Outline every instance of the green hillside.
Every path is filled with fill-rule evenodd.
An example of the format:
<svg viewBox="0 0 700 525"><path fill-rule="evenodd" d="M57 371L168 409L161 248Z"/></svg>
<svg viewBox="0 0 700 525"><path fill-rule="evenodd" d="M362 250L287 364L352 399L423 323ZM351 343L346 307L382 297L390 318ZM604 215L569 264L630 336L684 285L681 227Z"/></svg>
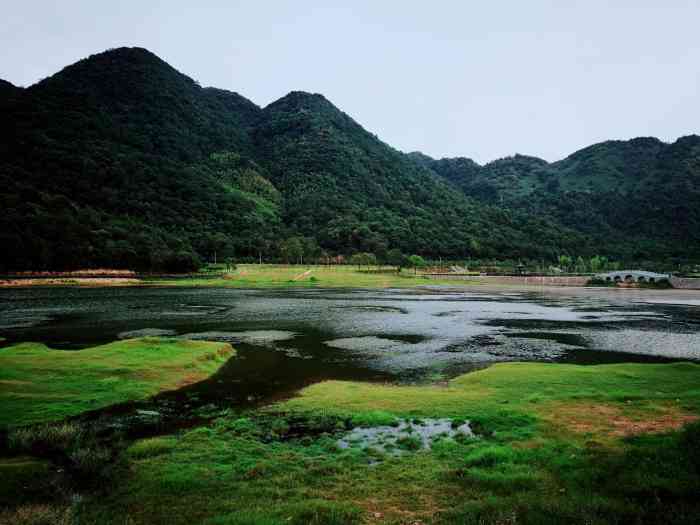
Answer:
<svg viewBox="0 0 700 525"><path fill-rule="evenodd" d="M144 49L120 48L89 57L24 90L9 89L1 108L4 123L0 153L0 203L5 211L0 221L0 242L9 247L0 260L4 269L55 268L103 266L174 270L195 268L198 260L220 254L279 256L283 240L302 235L309 255L326 252L348 254L358 250L383 253L392 248L428 255L461 257L472 254L503 257L551 257L577 237L561 227L498 210L469 199L426 168L422 168L369 133L320 95L294 92L263 109L235 93L201 86Z"/></svg>
<svg viewBox="0 0 700 525"><path fill-rule="evenodd" d="M200 86L145 49L119 48L89 57L26 89L0 82L0 207L1 270L62 269L102 266L165 271L190 270L214 256L284 258L291 238L308 257L369 251L382 256L392 249L432 257L554 260L559 253L635 258L699 257L698 137L688 137L670 145L651 139L596 144L554 164L521 154L481 166L466 158L434 160L422 154L405 155L379 140L322 96L295 91L262 109L236 93Z"/></svg>
<svg viewBox="0 0 700 525"><path fill-rule="evenodd" d="M654 138L639 138L627 141L609 141L585 148L560 161L551 164L541 159L519 155L498 160L482 166L464 158L433 160L423 156L419 162L444 178L467 195L482 202L556 222L590 237L599 252L634 261L645 260L697 260L700 256L700 137L692 134L669 145ZM419 158L416 154L410 154L413 159Z"/></svg>
<svg viewBox="0 0 700 525"><path fill-rule="evenodd" d="M211 160L211 154L233 150L245 155L251 150L248 128L258 117L260 108L235 93L202 88L146 50L125 48L94 55L23 91L19 97L3 108L3 130L0 148L0 204L5 212L0 219L0 242L11 248L2 255L2 265L7 268L73 268L98 265L169 270L194 268L197 258L207 256L223 236L230 244L246 243L253 234L265 234L278 228L277 205L235 186L235 180L220 176L223 168L231 172L246 167L245 161Z"/></svg>

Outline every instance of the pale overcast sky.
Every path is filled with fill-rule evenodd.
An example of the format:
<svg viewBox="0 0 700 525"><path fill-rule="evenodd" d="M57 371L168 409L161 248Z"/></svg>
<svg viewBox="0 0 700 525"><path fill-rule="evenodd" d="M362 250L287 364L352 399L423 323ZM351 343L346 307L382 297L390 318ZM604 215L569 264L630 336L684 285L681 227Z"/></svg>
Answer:
<svg viewBox="0 0 700 525"><path fill-rule="evenodd" d="M700 1L531 0L491 1L388 0L308 1L191 1L1 0L0 41L0 78L25 87L79 59L111 47L139 46L148 48L176 68L204 85L236 91L263 106L295 89L321 93L387 143L404 151L420 150L432 156L469 156L482 163L518 152L556 161L577 149L602 140L654 135L669 142L684 134L700 133Z"/></svg>

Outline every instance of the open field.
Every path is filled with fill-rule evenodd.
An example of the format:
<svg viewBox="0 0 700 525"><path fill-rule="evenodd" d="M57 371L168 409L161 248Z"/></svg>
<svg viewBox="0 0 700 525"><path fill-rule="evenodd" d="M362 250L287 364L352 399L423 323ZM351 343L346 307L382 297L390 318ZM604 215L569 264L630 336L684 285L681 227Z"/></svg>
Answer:
<svg viewBox="0 0 700 525"><path fill-rule="evenodd" d="M333 381L313 385L294 398L257 411L229 411L201 428L137 441L122 453L112 486L69 507L50 510L83 523L261 524L440 523L686 523L700 511L697 492L700 481L700 426L696 421L700 412L700 364L582 366L534 363L510 363L464 375L442 386L400 386ZM448 417L458 424L468 420L477 436L437 439L428 451L407 440L399 455L359 447L340 448L337 442L351 427L395 424L398 417L419 421L429 417ZM36 470L42 463L26 463ZM21 508L31 513L31 505Z"/></svg>
<svg viewBox="0 0 700 525"><path fill-rule="evenodd" d="M0 349L0 426L21 425L59 419L124 401L146 398L162 391L174 389L202 380L214 373L235 352L228 343L141 338L121 341L78 351L58 351L37 343L24 343Z"/></svg>
<svg viewBox="0 0 700 525"><path fill-rule="evenodd" d="M238 266L236 270L222 278L162 280L146 281L150 285L184 286L217 286L251 288L284 287L327 287L372 288L409 287L428 284L455 284L454 281L430 279L423 277L420 272L416 274L411 270L404 269L399 274L389 267L384 267L382 272L366 271L365 267L359 270L357 266L341 265L324 266L247 264ZM471 281L464 281L462 285L475 284Z"/></svg>
<svg viewBox="0 0 700 525"><path fill-rule="evenodd" d="M456 284L446 279L429 279L412 270L404 269L398 274L392 267L382 267L379 273L374 266L368 272L366 266L359 270L357 266L341 265L299 265L245 264L221 277L212 277L205 271L200 273L201 277L186 276L166 279L157 277L152 278L81 276L42 276L0 280L0 288L9 288L31 286L83 286L87 287L142 286L227 287L256 288L329 287L385 288L394 287L410 287L427 284ZM457 284L462 285L475 284L468 280ZM217 268L221 274L224 268Z"/></svg>

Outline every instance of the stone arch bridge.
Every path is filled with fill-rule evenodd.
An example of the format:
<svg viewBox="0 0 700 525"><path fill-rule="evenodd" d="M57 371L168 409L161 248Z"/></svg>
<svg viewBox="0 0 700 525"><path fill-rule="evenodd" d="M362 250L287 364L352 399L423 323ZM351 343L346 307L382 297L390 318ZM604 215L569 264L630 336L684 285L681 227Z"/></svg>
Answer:
<svg viewBox="0 0 700 525"><path fill-rule="evenodd" d="M653 272L634 270L625 270L623 271L617 271L599 274L596 275L596 278L607 281L633 283L656 283L664 281L670 281L671 277L669 274L662 274Z"/></svg>

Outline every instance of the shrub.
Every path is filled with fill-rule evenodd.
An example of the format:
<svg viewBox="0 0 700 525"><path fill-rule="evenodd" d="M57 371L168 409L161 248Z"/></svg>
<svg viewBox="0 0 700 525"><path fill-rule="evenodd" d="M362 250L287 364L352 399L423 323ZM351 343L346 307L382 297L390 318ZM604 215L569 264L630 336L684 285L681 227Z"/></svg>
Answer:
<svg viewBox="0 0 700 525"><path fill-rule="evenodd" d="M471 452L465 459L465 465L468 467L492 467L502 463L509 463L514 461L515 457L514 450L510 447L502 446L489 446L487 447L479 448Z"/></svg>
<svg viewBox="0 0 700 525"><path fill-rule="evenodd" d="M97 477L105 475L109 465L112 456L109 450L94 443L89 443L84 446L73 449L68 455L73 469L75 473L83 477Z"/></svg>
<svg viewBox="0 0 700 525"><path fill-rule="evenodd" d="M63 508L50 505L40 504L21 505L15 509L0 511L0 523L18 525L69 525L73 523L72 514L69 508Z"/></svg>
<svg viewBox="0 0 700 525"><path fill-rule="evenodd" d="M400 437L396 443L398 447L405 450L416 451L422 448L422 442L419 438L415 437Z"/></svg>
<svg viewBox="0 0 700 525"><path fill-rule="evenodd" d="M369 427L382 426L396 426L398 422L397 418L393 415L387 412L381 411L373 411L355 415L354 414L351 421L353 426Z"/></svg>
<svg viewBox="0 0 700 525"><path fill-rule="evenodd" d="M42 455L54 453L68 449L72 444L82 436L83 430L80 426L74 423L63 422L16 428L9 431L8 436L8 445L11 451L38 455Z"/></svg>

